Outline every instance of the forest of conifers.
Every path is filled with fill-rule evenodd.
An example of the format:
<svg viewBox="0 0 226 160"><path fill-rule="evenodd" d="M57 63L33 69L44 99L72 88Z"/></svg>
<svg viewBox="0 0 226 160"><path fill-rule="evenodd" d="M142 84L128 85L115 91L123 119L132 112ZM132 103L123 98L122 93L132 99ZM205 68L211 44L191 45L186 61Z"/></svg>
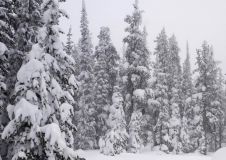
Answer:
<svg viewBox="0 0 226 160"><path fill-rule="evenodd" d="M74 151L78 149L88 150L93 149L99 149L101 153L112 156L124 152L136 153L143 147L150 145L166 153L178 154L183 153L189 153L197 151L204 154L218 150L226 141L224 135L226 100L225 80L222 71L214 57L213 47L205 41L200 43L200 48L196 49L195 70L191 70L189 47L187 43L185 62L181 62L179 46L175 35L168 36L164 28L160 32L155 41L155 48L152 53L148 48L147 31L142 23L142 13L136 0L132 6L134 11L129 15L125 15L125 22L127 26L125 30L126 36L120 40L124 45L123 54L117 51L112 41L109 27L101 27L98 37L98 44L93 47L90 33L87 12L84 0L81 10L80 29L81 33L79 42L72 42L72 28L68 31L66 44L62 41L60 36L62 32L59 26L59 19L67 15L59 6L66 0L0 0L0 136L0 159L7 160L70 160L79 159Z"/></svg>

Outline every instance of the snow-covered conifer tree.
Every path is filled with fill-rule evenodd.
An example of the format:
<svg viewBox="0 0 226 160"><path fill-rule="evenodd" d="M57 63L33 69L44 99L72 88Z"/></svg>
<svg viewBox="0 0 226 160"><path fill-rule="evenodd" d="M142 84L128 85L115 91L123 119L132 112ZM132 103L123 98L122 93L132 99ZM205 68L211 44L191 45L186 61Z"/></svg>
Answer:
<svg viewBox="0 0 226 160"><path fill-rule="evenodd" d="M59 19L64 12L59 7L59 1L51 0L46 0L34 7L39 10L41 16L39 21L43 26L36 25L36 37L29 37L36 39L36 43L31 44L32 46L31 51L25 50L29 53L25 57L22 67L19 70L17 74L17 82L14 89L14 101L7 108L10 121L4 129L2 136L3 139L8 139L14 143L9 150L8 159L76 159L76 156L71 148L73 141L72 131L76 129L72 122L72 118L74 113L73 108L74 99L73 99L72 94L68 88L71 87L75 90L77 89L74 76L70 74L72 73L74 60L64 52L62 44L59 39L59 35L60 31L58 27Z"/></svg>
<svg viewBox="0 0 226 160"><path fill-rule="evenodd" d="M100 34L98 35L99 41L99 43L96 49L95 53L96 61L94 69L95 81L94 88L95 86L95 91L94 97L95 105L97 113L96 117L97 119L97 131L98 139L105 134L107 130L107 126L106 121L108 117L109 107L111 104L111 99L113 91L113 87L116 82L116 76L118 71L117 70L119 57L116 52L115 48L111 42L110 33L110 31L108 27L101 27Z"/></svg>
<svg viewBox="0 0 226 160"><path fill-rule="evenodd" d="M215 94L216 96L216 100L213 104L215 103L215 106L219 105L218 106L218 110L219 110L216 115L218 119L218 122L214 124L214 135L213 150L216 150L222 147L223 136L224 126L225 108L225 103L226 101L224 87L225 89L225 80L223 76L222 71L219 67L218 69L217 78L217 90Z"/></svg>
<svg viewBox="0 0 226 160"><path fill-rule="evenodd" d="M217 72L218 74L217 64L213 56L213 51L211 47L206 43L208 42L204 42L201 50L197 50L197 61L198 67L195 71L199 74L198 75L195 86L196 86L197 94L200 94L200 101L199 105L201 113L201 127L201 134L202 136L200 140L200 152L207 155L207 151L211 149L212 138L213 138L216 125L220 123L219 115L222 114L221 106L219 101L217 98Z"/></svg>
<svg viewBox="0 0 226 160"><path fill-rule="evenodd" d="M194 107L195 99L192 98L192 95L194 92L192 80L191 66L190 61L190 56L188 43L187 41L186 50L186 58L183 64L182 83L182 99L183 103L182 108L182 118L181 135L181 139L183 148L183 152L189 152L193 151L196 145L194 145L194 141L195 141L193 137L196 137L193 131L194 131L194 124L192 124L194 116Z"/></svg>
<svg viewBox="0 0 226 160"><path fill-rule="evenodd" d="M100 152L107 155L112 155L119 154L124 151L125 151L127 146L128 136L126 129L125 112L124 114L123 105L123 98L121 94L118 86L115 86L114 88L114 92L112 98L112 104L110 107L109 111L110 113L107 122L109 129L106 134L102 137L101 138L99 143L100 147Z"/></svg>
<svg viewBox="0 0 226 160"><path fill-rule="evenodd" d="M124 39L124 41L127 45L125 56L126 60L128 64L126 69L125 94L125 112L127 113L126 118L129 134L129 143L128 150L132 152L137 152L143 144L141 143L140 130L141 126L142 112L146 109L147 105L147 101L146 94L147 84L149 77L149 57L150 53L147 48L145 40L143 33L140 28L142 20L142 12L139 8L137 0L136 0L134 6L133 4L134 10L132 15L126 15L125 21L129 26L125 30L128 34Z"/></svg>
<svg viewBox="0 0 226 160"><path fill-rule="evenodd" d="M182 149L181 140L180 142L181 124L181 115L182 110L181 108L182 104L181 97L181 79L182 74L180 62L179 52L179 48L176 39L176 38L173 34L173 36L169 38L169 61L170 59L169 67L168 92L168 97L170 105L170 109L171 115L170 113L169 130L170 144L174 153L180 153Z"/></svg>
<svg viewBox="0 0 226 160"><path fill-rule="evenodd" d="M168 96L168 92L169 88L168 87L169 67L170 58L169 57L169 46L167 36L165 32L165 29L163 29L155 41L157 44L156 43L155 53L156 59L154 67L154 73L155 81L153 85L154 90L155 94L155 100L159 103L156 103L158 108L158 119L156 124L155 129L156 144L160 144L160 149L166 152L170 151L169 150L168 146L169 142L169 135L168 131L169 127L170 112L169 110L170 106Z"/></svg>
<svg viewBox="0 0 226 160"><path fill-rule="evenodd" d="M36 0L12 1L2 0L0 4L1 9L0 13L1 17L0 30L0 41L8 47L7 53L4 54L5 56L3 65L6 67L4 73L6 77L5 86L8 89L4 92L7 96L7 105L10 101L12 104L14 100L13 91L14 93L14 88L16 81L16 75L22 64L24 58L27 52L31 51L31 45L36 42L35 36L37 33L37 26L39 26L40 18L40 2ZM8 138L4 145L6 148L8 143L12 148L13 144L9 142ZM6 107L4 107L4 112L6 114ZM3 158L6 158L4 154ZM10 151L7 153L11 154ZM4 114L4 118L6 115Z"/></svg>
<svg viewBox="0 0 226 160"><path fill-rule="evenodd" d="M89 149L97 148L96 126L95 117L96 111L95 111L93 87L94 83L94 77L93 73L94 59L90 34L88 26L88 22L86 8L84 0L82 1L81 22L80 29L81 33L81 37L79 41L79 48L80 52L79 61L79 73L78 80L80 84L79 109L78 113L76 113L78 116L78 122L77 126L80 131L76 136L75 143L76 148Z"/></svg>

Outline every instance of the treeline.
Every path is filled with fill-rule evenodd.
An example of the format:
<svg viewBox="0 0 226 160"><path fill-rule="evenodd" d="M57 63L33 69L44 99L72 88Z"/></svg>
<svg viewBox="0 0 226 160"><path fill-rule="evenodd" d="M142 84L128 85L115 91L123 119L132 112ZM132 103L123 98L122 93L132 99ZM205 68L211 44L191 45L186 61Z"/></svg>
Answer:
<svg viewBox="0 0 226 160"><path fill-rule="evenodd" d="M208 151L214 151L221 147L223 140L225 101L224 78L216 60L211 46L204 42L201 48L196 51L196 68L193 73L190 65L189 48L187 44L187 56L182 66L179 55L180 50L175 36L168 37L164 28L155 40L156 44L154 55L155 59L151 59L151 53L147 46L147 32L145 28L142 29L142 12L139 8L138 1L135 1L133 13L125 18L127 25L125 31L128 35L122 40L126 47L121 58L111 40L109 27L101 27L98 37L99 41L96 47L93 47L90 34L86 8L83 0L80 24L81 36L78 43L72 41L71 27L67 35L67 41L65 46L60 39L59 18L68 15L58 6L64 0L30 0L16 1L0 0L0 118L0 132L1 136L0 145L0 153L3 160L38 159L79 159L72 149L100 149L101 153L109 155L119 154L124 151L136 153L145 146L155 147L167 153L186 153L198 151L206 155Z"/></svg>

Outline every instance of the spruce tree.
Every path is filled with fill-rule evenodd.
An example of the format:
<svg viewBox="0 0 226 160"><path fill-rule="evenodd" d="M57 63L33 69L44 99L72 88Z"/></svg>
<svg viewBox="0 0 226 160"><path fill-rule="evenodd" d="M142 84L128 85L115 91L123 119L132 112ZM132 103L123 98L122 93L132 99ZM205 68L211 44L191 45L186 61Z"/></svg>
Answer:
<svg viewBox="0 0 226 160"><path fill-rule="evenodd" d="M73 59L64 52L62 44L59 39L59 33L58 22L63 12L59 8L59 1L48 0L34 7L40 9L40 22L43 26L36 25L35 28L37 33L43 33L41 34L36 34L36 37L29 37L36 39L36 43L31 44L31 51L25 50L27 54L24 59L22 67L19 70L17 74L17 81L14 90L14 101L7 108L10 121L2 133L2 138L14 142L9 151L7 159L76 159L76 156L71 148L73 142L72 137L72 131L76 127L72 124L73 110L73 106L74 100L68 88L73 86L73 90L76 90L77 86L72 80L74 75L71 75ZM26 12L26 4L24 8ZM65 80L69 78L69 82Z"/></svg>
<svg viewBox="0 0 226 160"><path fill-rule="evenodd" d="M201 50L197 50L197 61L198 67L195 71L199 74L198 75L195 86L196 86L197 91L198 95L199 93L201 98L199 103L201 115L201 134L202 136L200 140L200 144L199 148L201 153L206 154L208 150L210 150L212 139L214 135L214 131L217 124L221 122L218 115L221 114L222 110L221 109L219 100L217 100L217 64L213 56L213 51L211 47L206 43L208 42L204 42Z"/></svg>
<svg viewBox="0 0 226 160"><path fill-rule="evenodd" d="M168 128L169 129L170 110L170 105L168 97L168 93L169 89L168 87L169 67L170 58L169 55L169 46L167 36L165 32L165 29L163 29L155 41L156 43L155 53L156 59L154 67L154 73L155 81L153 85L154 90L155 94L155 100L159 103L156 103L157 111L158 119L156 123L155 130L156 144L160 144L160 149L166 152L170 151L168 146L170 143Z"/></svg>
<svg viewBox="0 0 226 160"><path fill-rule="evenodd" d="M218 105L219 109L218 114L217 112L218 122L214 124L214 146L214 150L216 150L222 147L223 136L224 126L224 121L225 103L226 101L224 87L225 81L223 76L222 71L219 67L218 69L217 78L217 90L215 94L216 94L216 101L212 103L214 104L215 102L215 106Z"/></svg>
<svg viewBox="0 0 226 160"><path fill-rule="evenodd" d="M88 149L92 149L97 148L96 129L95 114L96 114L94 102L94 94L93 90L94 80L93 69L94 63L94 59L90 34L88 27L88 22L86 9L84 0L82 1L81 22L80 29L81 33L81 37L79 41L79 48L80 52L79 61L80 59L79 66L80 66L78 80L80 84L79 106L78 117L78 122L77 126L80 131L76 136L75 142L76 148Z"/></svg>
<svg viewBox="0 0 226 160"><path fill-rule="evenodd" d="M182 99L183 103L182 108L182 120L181 139L183 148L183 152L189 152L193 151L195 147L194 142L195 140L191 137L196 137L192 132L194 129L194 124L192 124L192 123L194 116L194 104L194 100L192 100L192 95L194 92L192 80L191 66L190 61L190 56L188 43L187 42L186 51L186 58L183 64L182 84Z"/></svg>
<svg viewBox="0 0 226 160"><path fill-rule="evenodd" d="M141 126L142 113L147 107L147 98L146 94L147 84L149 76L149 55L150 53L147 48L145 41L145 36L140 29L141 24L142 20L142 12L138 6L138 1L136 0L134 6L133 4L134 10L132 15L126 15L125 21L129 26L125 30L128 34L124 39L124 41L127 45L125 56L128 65L126 68L125 94L125 111L127 114L126 119L128 127L129 137L129 142L128 147L130 152L137 152L143 144L141 142L140 130Z"/></svg>
<svg viewBox="0 0 226 160"><path fill-rule="evenodd" d="M173 36L169 38L169 56L170 64L169 68L168 91L168 97L170 105L170 119L169 134L171 143L172 151L175 153L180 153L182 149L182 146L180 141L181 125L181 116L182 108L181 110L182 105L181 96L181 73L182 75L181 69L179 53L179 48L176 39L176 38L173 34Z"/></svg>
<svg viewBox="0 0 226 160"><path fill-rule="evenodd" d="M97 118L96 123L97 121L97 134L98 138L106 134L107 128L106 121L108 117L109 107L111 104L111 99L113 91L114 84L116 83L116 76L118 71L117 70L119 57L114 46L113 45L111 41L110 35L110 31L108 27L101 27L100 33L98 36L99 40L99 44L96 48L95 53L96 62L94 68L95 82L94 86L95 90L94 100L97 113L96 118Z"/></svg>
<svg viewBox="0 0 226 160"><path fill-rule="evenodd" d="M16 83L16 75L21 66L25 56L31 49L31 45L37 41L33 36L37 34L37 30L36 26L39 26L40 18L40 1L33 0L27 1L28 0L20 1L12 1L2 0L0 3L1 11L0 15L1 19L0 28L0 41L9 49L5 53L3 57L4 61L5 62L1 64L4 66L5 86L7 89L4 93L7 97L4 106L3 111L4 123L4 127L8 120L8 116L6 110L6 105L9 103L14 103L14 96L12 96L14 91L14 87ZM13 144L6 140L4 145L6 149L9 143L11 148ZM3 158L6 156L5 152Z"/></svg>

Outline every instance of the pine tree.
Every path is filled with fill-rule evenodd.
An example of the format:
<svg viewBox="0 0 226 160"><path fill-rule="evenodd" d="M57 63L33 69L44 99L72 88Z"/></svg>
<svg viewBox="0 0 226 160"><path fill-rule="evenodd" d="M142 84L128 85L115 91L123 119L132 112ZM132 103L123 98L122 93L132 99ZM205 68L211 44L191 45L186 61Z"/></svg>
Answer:
<svg viewBox="0 0 226 160"><path fill-rule="evenodd" d="M201 50L197 50L197 61L198 67L195 71L199 74L197 78L196 83L197 93L201 94L201 99L199 104L202 117L201 118L201 134L202 136L200 140L200 152L207 155L207 151L210 149L212 140L211 140L215 134L213 133L217 124L220 122L219 116L217 115L221 114L222 110L221 111L220 103L217 99L217 77L217 64L213 57L213 51L209 45L205 42L204 42Z"/></svg>
<svg viewBox="0 0 226 160"><path fill-rule="evenodd" d="M156 141L155 143L160 145L160 149L166 152L170 151L169 150L168 146L169 142L169 135L168 131L169 127L169 121L170 117L169 106L168 92L169 88L168 87L169 67L170 58L169 57L169 46L167 36L165 32L165 29L163 29L157 38L155 42L158 44L156 44L155 53L156 59L154 67L154 73L155 81L153 85L154 90L155 94L155 100L158 102L156 106L158 111L157 113L158 115L158 119L155 128L155 133Z"/></svg>
<svg viewBox="0 0 226 160"><path fill-rule="evenodd" d="M126 16L125 21L129 26L125 30L129 34L124 38L124 42L127 43L127 47L125 55L126 60L128 64L126 69L126 73L125 92L125 111L127 114L126 119L128 127L129 135L129 151L133 152L137 152L142 145L141 142L140 132L141 124L142 113L147 107L147 101L146 94L147 84L149 76L149 52L147 48L144 36L140 28L141 23L142 19L142 15L141 17L142 12L138 6L138 1L136 0L134 6L134 10L131 16L129 15Z"/></svg>
<svg viewBox="0 0 226 160"><path fill-rule="evenodd" d="M94 95L93 91L94 79L93 71L94 61L94 57L93 55L91 39L88 27L88 22L86 9L84 0L83 1L82 5L81 18L81 26L80 24L81 32L81 37L79 42L80 56L79 58L80 62L79 64L80 68L78 80L80 83L80 89L79 110L77 114L78 114L78 122L77 126L80 131L76 136L75 144L77 148L88 149L98 148L97 147L96 133L96 129L95 114L96 114L94 102Z"/></svg>
<svg viewBox="0 0 226 160"><path fill-rule="evenodd" d="M107 132L100 140L100 144L99 142L100 148L100 152L104 154L114 156L112 155L123 153L126 149L128 139L128 135L126 130L126 126L125 115L123 108L123 98L120 92L120 90L118 86L116 85L114 88L114 92L112 97L112 101L113 103L110 107L110 114L107 123L110 129Z"/></svg>
<svg viewBox="0 0 226 160"><path fill-rule="evenodd" d="M60 18L63 12L59 8L59 1L48 0L34 7L40 9L40 15L44 15L40 21L43 26L34 25L37 33L46 33L44 34L37 34L37 37L29 37L37 39L36 43L31 44L32 48L25 57L22 67L19 70L17 74L17 82L14 91L14 102L7 107L7 109L10 121L4 129L2 136L3 139L8 139L14 142L9 150L8 159L66 159L75 159L76 156L68 146L72 146L72 131L76 127L72 124L73 110L72 104L75 102L68 88L71 87L75 90L77 86L72 80L74 79L71 73L72 69L73 59L64 52L62 44L59 39L59 30L57 26ZM69 78L69 82L65 80Z"/></svg>

